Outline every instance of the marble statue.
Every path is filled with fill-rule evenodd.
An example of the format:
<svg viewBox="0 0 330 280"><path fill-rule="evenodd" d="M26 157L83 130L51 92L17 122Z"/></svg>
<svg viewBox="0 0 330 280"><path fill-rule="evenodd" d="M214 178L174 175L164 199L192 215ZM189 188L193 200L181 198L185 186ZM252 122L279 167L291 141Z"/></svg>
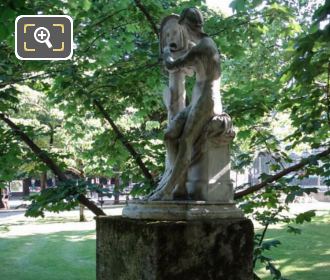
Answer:
<svg viewBox="0 0 330 280"><path fill-rule="evenodd" d="M168 154L168 162L165 173L156 190L148 199L153 200L194 199L194 193L187 192L186 183L186 176L190 166L196 156L194 146L199 138L206 136L206 127L216 115L224 120L224 125L220 132L230 129L230 120L228 115L223 114L220 92L220 55L217 47L214 42L203 30L203 18L201 13L195 8L189 8L184 10L179 18L171 16L164 19L161 30L162 37L160 46L162 50L166 68L169 72L169 97L166 104L169 112L169 125L165 133L165 141ZM183 83L185 82L185 74L193 71L196 76L196 80L193 91L191 103L186 108L184 103L185 97L185 92Z"/></svg>
<svg viewBox="0 0 330 280"><path fill-rule="evenodd" d="M197 8L187 8L179 15L171 15L164 18L161 24L160 33L160 53L164 60L165 68L169 75L168 89L164 92L164 100L168 113L168 126L165 132L164 139L166 150L166 158L165 171L154 192L143 200L130 202L123 210L123 216L134 219L179 220L242 217L242 213L235 205L233 199L233 188L230 178L230 144L234 137L234 133L230 116L223 111L220 92L220 55L216 44L203 30L203 16ZM195 75L195 81L190 104L186 105L186 94L185 83L186 77Z"/></svg>

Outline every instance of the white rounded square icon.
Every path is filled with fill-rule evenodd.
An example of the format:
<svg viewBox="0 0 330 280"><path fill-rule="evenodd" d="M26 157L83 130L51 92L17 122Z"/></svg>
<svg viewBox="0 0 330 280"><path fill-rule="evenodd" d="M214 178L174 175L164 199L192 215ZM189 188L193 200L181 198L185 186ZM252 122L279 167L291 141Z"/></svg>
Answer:
<svg viewBox="0 0 330 280"><path fill-rule="evenodd" d="M15 53L17 58L21 60L66 60L72 58L73 38L73 22L71 17L66 15L21 15L16 18L15 25Z"/></svg>

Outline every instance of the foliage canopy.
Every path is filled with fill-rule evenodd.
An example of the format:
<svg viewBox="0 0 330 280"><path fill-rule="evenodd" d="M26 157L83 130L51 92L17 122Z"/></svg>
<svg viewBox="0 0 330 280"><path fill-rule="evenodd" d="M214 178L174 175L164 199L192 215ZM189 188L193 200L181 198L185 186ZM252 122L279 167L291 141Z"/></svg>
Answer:
<svg viewBox="0 0 330 280"><path fill-rule="evenodd" d="M163 17L171 13L179 13L185 7L197 6L202 11L206 19L205 31L210 34L220 48L222 57L222 93L225 110L232 116L237 133L233 147L232 159L236 170L240 171L250 165L257 154L264 151L274 158L270 165L273 174L263 174L260 179L265 183L238 196L241 200L241 207L264 224L274 223L280 220L279 213L287 208L281 199L281 194L287 195L287 203L305 192L293 184L293 178L314 175L321 175L326 178L325 183L330 185L330 91L329 87L330 73L330 0L320 5L319 1L234 0L231 4L234 14L230 16L211 10L202 1L158 0L126 0L116 1L92 0L52 1L8 0L0 2L0 184L16 178L21 178L49 170L48 158L58 167L60 173L73 167L86 176L103 176L110 177L120 172L124 183L131 179L136 182L142 182L147 193L152 187L163 167L164 151L162 136L166 123L166 114L162 99L162 92L168 81L158 53L158 24ZM66 14L74 18L74 38L75 48L73 58L67 61L20 61L14 55L14 22L17 15ZM56 192L49 202L49 192L38 198L42 206L36 200L31 215L41 214L44 209L60 210L68 206L63 202L70 195L69 208L74 206L87 190L79 183L75 190ZM282 163L292 163L291 153L312 149L317 155L307 158L295 169L282 173L289 168ZM22 133L42 150L37 152L29 147L22 137ZM296 218L298 222L310 219L311 213ZM39 161L41 153L47 160ZM8 126L8 120L17 126ZM55 208L48 207L50 202Z"/></svg>

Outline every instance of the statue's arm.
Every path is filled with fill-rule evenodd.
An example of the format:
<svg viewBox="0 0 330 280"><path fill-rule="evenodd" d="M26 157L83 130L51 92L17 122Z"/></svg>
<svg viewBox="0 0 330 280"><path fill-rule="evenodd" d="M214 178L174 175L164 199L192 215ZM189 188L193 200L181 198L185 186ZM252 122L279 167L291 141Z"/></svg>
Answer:
<svg viewBox="0 0 330 280"><path fill-rule="evenodd" d="M165 47L164 50L164 57L165 65L168 70L172 70L178 68L180 68L193 65L193 62L196 56L198 56L201 52L201 46L199 45L195 45L197 46L192 47L188 52L181 56L176 59L173 58L169 47Z"/></svg>

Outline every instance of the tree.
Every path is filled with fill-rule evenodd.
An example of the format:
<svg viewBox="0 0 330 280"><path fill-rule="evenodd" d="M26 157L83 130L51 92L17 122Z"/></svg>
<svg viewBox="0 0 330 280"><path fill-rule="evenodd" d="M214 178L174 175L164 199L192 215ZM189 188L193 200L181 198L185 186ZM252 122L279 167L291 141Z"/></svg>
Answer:
<svg viewBox="0 0 330 280"><path fill-rule="evenodd" d="M281 194L285 194L287 203L297 195L316 190L303 190L293 184L293 178L317 174L326 178L325 182L330 186L330 129L329 55L330 49L329 0L320 6L316 1L234 0L231 5L235 13L228 17L208 9L202 1L174 1L128 0L116 1L106 4L102 1L40 1L9 1L1 3L0 50L0 181L4 182L12 180L27 169L32 173L53 172L63 183L56 189L43 191L41 196L36 197L29 213L33 215L41 215L45 209L55 210L70 209L80 202L99 214L104 214L88 201L85 196L87 186L84 180L70 179L65 170L73 168L87 175L113 176L115 170L120 170L124 184L131 178L142 186L138 191L146 193L153 188L163 167L164 153L162 142L162 132L166 125L166 115L161 96L166 83L166 75L162 70L162 63L158 55L158 24L162 17L171 13L179 13L184 7L197 6L207 19L205 29L220 47L222 55L222 94L226 112L232 116L237 133L233 146L233 161L235 170L242 170L251 165L255 155L262 151L270 154L273 160L269 163L272 174L262 174L260 184L253 186L246 185L237 189L236 196L243 210L267 226L280 220L293 221L287 218L280 219L280 212L288 207L280 200ZM14 20L17 15L39 13L48 14L70 14L74 19L74 42L76 46L72 60L47 62L39 61L18 61L14 54ZM291 153L311 148L315 154L296 164L292 163ZM27 106L28 96L39 96L33 106ZM297 221L310 220L312 213L296 217ZM260 212L260 206L268 209ZM22 162L29 167L22 168Z"/></svg>

